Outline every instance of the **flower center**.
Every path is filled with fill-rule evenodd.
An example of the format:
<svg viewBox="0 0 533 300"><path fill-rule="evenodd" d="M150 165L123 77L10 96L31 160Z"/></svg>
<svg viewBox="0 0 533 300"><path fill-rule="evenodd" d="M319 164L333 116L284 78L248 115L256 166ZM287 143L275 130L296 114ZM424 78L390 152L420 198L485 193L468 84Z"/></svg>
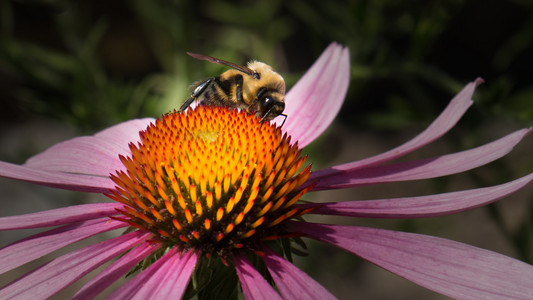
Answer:
<svg viewBox="0 0 533 300"><path fill-rule="evenodd" d="M188 249L192 248L208 255L215 254L226 256L232 249L247 247L252 249L260 241L276 239L287 235L283 225L285 220L303 215L309 211L298 209L294 205L310 188L298 189L310 176L310 165L301 169L307 157L302 157L297 144L290 145L290 137L282 134L280 128L267 123L260 123L258 118L247 113L220 107L200 106L193 110L189 109L187 113L175 112L164 115L140 134L140 142L136 145L130 143L131 157L119 156L126 169L110 176L118 187L109 197L124 204L124 209L119 211L125 216L116 218L138 228L154 233L157 239L169 245Z"/></svg>

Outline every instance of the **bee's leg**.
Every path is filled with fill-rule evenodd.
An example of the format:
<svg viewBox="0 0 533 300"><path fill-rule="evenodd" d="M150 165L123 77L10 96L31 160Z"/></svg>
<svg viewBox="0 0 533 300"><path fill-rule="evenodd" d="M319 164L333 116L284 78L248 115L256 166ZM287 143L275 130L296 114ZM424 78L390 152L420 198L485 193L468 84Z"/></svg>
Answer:
<svg viewBox="0 0 533 300"><path fill-rule="evenodd" d="M208 87L214 80L215 79L214 77L206 80L198 85L193 91L190 98L180 107L179 111L183 111L189 107L191 103L199 97Z"/></svg>
<svg viewBox="0 0 533 300"><path fill-rule="evenodd" d="M239 104L243 103L243 97L242 90L243 82L243 78L241 75L237 75L235 78L236 86L236 90L235 94L237 102L237 104Z"/></svg>
<svg viewBox="0 0 533 300"><path fill-rule="evenodd" d="M260 123L262 127L262 123L266 120L266 116L269 114L270 110L260 119ZM283 126L286 120L287 116L286 114L281 114L278 116L283 116L284 118L284 119L280 127L284 127Z"/></svg>
<svg viewBox="0 0 533 300"><path fill-rule="evenodd" d="M284 117L284 119L280 127L284 127L283 126L286 120L287 116L286 114L281 114L279 115Z"/></svg>

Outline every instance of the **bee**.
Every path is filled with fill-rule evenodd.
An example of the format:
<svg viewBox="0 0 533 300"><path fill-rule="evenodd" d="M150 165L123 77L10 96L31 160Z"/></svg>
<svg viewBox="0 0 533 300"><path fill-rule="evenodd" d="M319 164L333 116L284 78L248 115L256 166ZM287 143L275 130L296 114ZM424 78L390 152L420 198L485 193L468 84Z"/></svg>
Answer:
<svg viewBox="0 0 533 300"><path fill-rule="evenodd" d="M210 105L225 106L231 108L238 108L246 110L248 113L253 114L260 118L261 123L266 120L271 120L281 115L286 118L286 115L282 113L285 107L284 99L285 93L285 84L284 79L267 64L257 61L251 61L246 66L242 66L216 58L205 55L187 52L187 54L197 59L206 61L231 67L232 69L225 72L217 76L209 78L196 84L189 99L180 107L180 111L184 111L195 99L198 103Z"/></svg>

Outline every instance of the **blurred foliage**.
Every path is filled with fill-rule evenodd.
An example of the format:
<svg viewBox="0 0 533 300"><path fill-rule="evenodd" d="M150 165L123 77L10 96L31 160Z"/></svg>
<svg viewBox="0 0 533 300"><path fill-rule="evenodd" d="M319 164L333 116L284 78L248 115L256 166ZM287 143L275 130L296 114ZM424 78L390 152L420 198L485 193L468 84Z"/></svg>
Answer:
<svg viewBox="0 0 533 300"><path fill-rule="evenodd" d="M289 87L331 41L337 41L350 47L352 63L352 80L350 94L340 117L347 124L392 130L429 118L440 111L451 95L477 76L481 76L490 82L489 88L480 90L477 97L488 115L499 115L531 124L533 118L532 87L528 79L528 66L532 66L533 22L530 18L532 6L528 1L505 2L487 1L480 7L473 1L450 0L397 2L388 0L368 1L248 1L230 2L204 0L195 2L174 0L138 1L5 1L1 2L0 77L3 86L1 97L7 118L13 109L21 113L32 112L61 119L85 130L93 130L139 116L156 116L180 105L188 95L190 84L223 71L224 67L196 61L186 55L185 51L194 51L241 63L253 57L267 62L285 74Z"/></svg>
<svg viewBox="0 0 533 300"><path fill-rule="evenodd" d="M333 40L350 47L352 77L349 94L337 121L348 129L371 128L388 134L416 124L419 128L437 115L459 89L480 75L489 83L476 90L475 98L478 104L461 126L466 133L450 137L459 149L487 142L481 131L495 119L506 120L520 126L533 126L533 84L530 73L533 66L533 2L524 0L506 1L489 0L481 2L472 0L414 1L368 0L326 1L317 0L193 1L178 0L126 1L9 0L0 2L0 78L1 124L23 120L34 115L43 115L72 124L84 132L91 132L134 117L156 116L179 106L190 95L189 87L194 82L223 72L224 67L195 60L185 54L188 50L240 63L252 58L267 62L282 73L289 88ZM526 219L516 232L509 232L502 222L501 226L524 260L532 261L531 221ZM493 180L479 179L480 186L493 184L520 176L496 164L489 172L501 177ZM530 158L523 163L524 172L533 168ZM496 207L491 209L496 221L501 217ZM318 142L309 151L322 152Z"/></svg>

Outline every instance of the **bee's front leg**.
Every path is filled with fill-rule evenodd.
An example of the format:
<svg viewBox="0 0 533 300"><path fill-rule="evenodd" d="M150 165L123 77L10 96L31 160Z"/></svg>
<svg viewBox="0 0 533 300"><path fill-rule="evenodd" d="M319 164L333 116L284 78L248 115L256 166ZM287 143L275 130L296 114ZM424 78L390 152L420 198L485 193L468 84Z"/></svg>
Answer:
<svg viewBox="0 0 533 300"><path fill-rule="evenodd" d="M192 93L190 98L180 107L179 111L183 111L189 107L191 103L199 97L209 86L214 80L215 79L214 77L206 80L196 86Z"/></svg>

